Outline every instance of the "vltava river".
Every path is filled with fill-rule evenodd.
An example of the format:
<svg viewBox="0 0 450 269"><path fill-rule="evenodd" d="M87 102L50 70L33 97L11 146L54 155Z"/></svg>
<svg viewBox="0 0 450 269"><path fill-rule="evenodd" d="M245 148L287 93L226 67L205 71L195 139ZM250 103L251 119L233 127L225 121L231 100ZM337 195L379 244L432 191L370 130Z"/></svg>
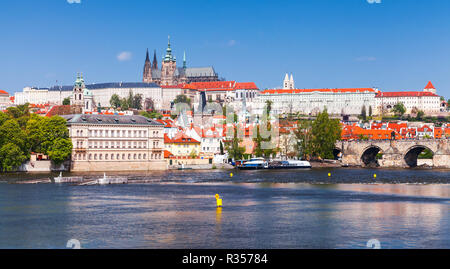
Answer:
<svg viewBox="0 0 450 269"><path fill-rule="evenodd" d="M56 175L0 174L0 248L65 248L69 239L79 239L82 248L237 248L365 248L368 240L377 239L383 248L450 248L450 184L450 172L442 170L315 169L292 171L232 171L235 175L230 178L230 171L173 171L134 175L121 175L137 179L149 179L151 183L102 186L78 186L49 184L29 185L9 184L17 181L52 177ZM217 192L222 196L224 205L223 209L217 209L214 196Z"/></svg>

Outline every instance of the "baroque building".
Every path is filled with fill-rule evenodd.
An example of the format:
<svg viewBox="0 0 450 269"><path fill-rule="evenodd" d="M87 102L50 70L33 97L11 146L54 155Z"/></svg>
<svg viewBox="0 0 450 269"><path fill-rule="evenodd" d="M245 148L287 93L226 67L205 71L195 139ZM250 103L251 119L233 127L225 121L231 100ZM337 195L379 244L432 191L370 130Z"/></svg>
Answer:
<svg viewBox="0 0 450 269"><path fill-rule="evenodd" d="M168 45L165 56L162 58L161 69L158 69L158 64L156 56L156 51L154 52L153 63L150 60L148 49L146 56L143 73L143 83L155 83L162 86L171 86L181 84L196 82L206 82L217 81L219 80L218 75L212 67L188 68L186 62L186 52L183 56L183 63L182 67L177 67L176 57L172 54L172 50L169 37Z"/></svg>
<svg viewBox="0 0 450 269"><path fill-rule="evenodd" d="M168 169L163 156L164 144L164 125L142 116L97 115L89 115L77 114L63 116L67 121L67 125L73 146L71 162L71 171L139 171L162 170Z"/></svg>
<svg viewBox="0 0 450 269"><path fill-rule="evenodd" d="M72 95L70 97L70 105L72 106L73 112L79 114L87 112L92 112L95 106L92 92L88 89L86 88L84 80L82 75L78 74L72 91Z"/></svg>

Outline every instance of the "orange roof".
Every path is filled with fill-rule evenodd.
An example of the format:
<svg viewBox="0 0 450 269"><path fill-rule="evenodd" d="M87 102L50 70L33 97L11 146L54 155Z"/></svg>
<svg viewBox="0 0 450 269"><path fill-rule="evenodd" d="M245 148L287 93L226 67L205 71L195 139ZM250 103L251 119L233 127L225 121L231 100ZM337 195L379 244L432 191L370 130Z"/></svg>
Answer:
<svg viewBox="0 0 450 269"><path fill-rule="evenodd" d="M217 89L232 88L234 87L236 82L234 81L217 81L213 82L195 82L188 84L183 87L186 89Z"/></svg>
<svg viewBox="0 0 450 269"><path fill-rule="evenodd" d="M426 89L435 89L435 88L431 82L432 81L429 81L425 88Z"/></svg>
<svg viewBox="0 0 450 269"><path fill-rule="evenodd" d="M3 90L0 90L0 94L5 94L9 95L9 93Z"/></svg>
<svg viewBox="0 0 450 269"><path fill-rule="evenodd" d="M403 92L379 92L376 96L377 98L382 97L417 97L430 96L437 97L439 96L431 92L412 91L405 91Z"/></svg>
<svg viewBox="0 0 450 269"><path fill-rule="evenodd" d="M260 93L263 94L290 94L299 93L318 92L341 93L346 93L351 92L355 93L360 92L375 92L375 90L371 88L343 88L339 89L279 89L265 90Z"/></svg>
<svg viewBox="0 0 450 269"><path fill-rule="evenodd" d="M200 143L200 142L190 137L189 137L183 133L180 135L179 135L173 139L171 139L166 135L168 134L164 134L164 143L182 143L186 144L193 143Z"/></svg>
<svg viewBox="0 0 450 269"><path fill-rule="evenodd" d="M257 90L258 88L254 82L245 82L241 83L236 83L235 88L236 89L242 89L253 90L251 89Z"/></svg>
<svg viewBox="0 0 450 269"><path fill-rule="evenodd" d="M166 150L164 150L164 158L167 159L175 155L172 154L172 153Z"/></svg>

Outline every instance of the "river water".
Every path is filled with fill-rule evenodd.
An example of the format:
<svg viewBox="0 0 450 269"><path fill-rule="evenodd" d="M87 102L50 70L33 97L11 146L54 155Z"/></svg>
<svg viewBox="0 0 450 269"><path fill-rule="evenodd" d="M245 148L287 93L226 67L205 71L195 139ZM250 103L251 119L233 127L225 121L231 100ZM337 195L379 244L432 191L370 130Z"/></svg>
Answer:
<svg viewBox="0 0 450 269"><path fill-rule="evenodd" d="M261 249L294 248L365 248L368 241L372 239L378 240L382 248L450 248L450 170L324 169L306 170L274 171L228 171L220 170L198 171L173 171L131 175L117 174L134 179L148 179L151 183L102 186L75 186L68 184L42 184L34 185L10 184L18 181L52 177L57 175L0 174L0 248L65 248L69 239L77 239L83 248L148 248L152 249L171 248L195 249L202 248ZM217 209L214 196L217 192L223 199L223 209Z"/></svg>

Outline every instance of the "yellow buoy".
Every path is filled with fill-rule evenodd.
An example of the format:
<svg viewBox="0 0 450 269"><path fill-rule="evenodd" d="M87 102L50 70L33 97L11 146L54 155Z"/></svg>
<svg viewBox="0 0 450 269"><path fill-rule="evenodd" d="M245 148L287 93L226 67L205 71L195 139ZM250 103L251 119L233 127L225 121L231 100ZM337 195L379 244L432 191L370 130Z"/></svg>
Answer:
<svg viewBox="0 0 450 269"><path fill-rule="evenodd" d="M328 173L328 177L331 177L331 173Z"/></svg>
<svg viewBox="0 0 450 269"><path fill-rule="evenodd" d="M376 176L378 175L374 174L374 178L378 177Z"/></svg>
<svg viewBox="0 0 450 269"><path fill-rule="evenodd" d="M230 177L233 177L233 173L230 173Z"/></svg>
<svg viewBox="0 0 450 269"><path fill-rule="evenodd" d="M219 194L217 194L215 195L217 207L222 207L223 203L222 205L222 198L221 200Z"/></svg>

